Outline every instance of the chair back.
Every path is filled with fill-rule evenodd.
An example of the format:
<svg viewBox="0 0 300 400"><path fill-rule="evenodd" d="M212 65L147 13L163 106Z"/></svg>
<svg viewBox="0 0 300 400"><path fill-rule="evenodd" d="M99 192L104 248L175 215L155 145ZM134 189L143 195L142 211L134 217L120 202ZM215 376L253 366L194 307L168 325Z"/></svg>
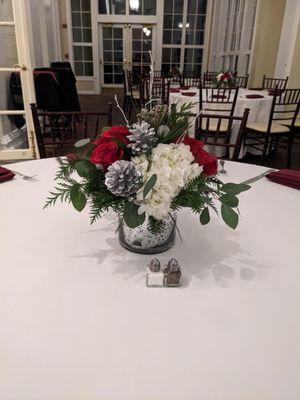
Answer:
<svg viewBox="0 0 300 400"><path fill-rule="evenodd" d="M219 73L220 72L209 71L207 71L203 73L203 85L204 87L209 86L211 86Z"/></svg>
<svg viewBox="0 0 300 400"><path fill-rule="evenodd" d="M234 75L235 83L236 86L239 87L243 88L247 88L248 85L249 75L243 76Z"/></svg>
<svg viewBox="0 0 300 400"><path fill-rule="evenodd" d="M276 88L281 90L285 90L289 77L283 78L285 79L279 78L274 78L266 77L266 75L263 75L262 89L274 89Z"/></svg>
<svg viewBox="0 0 300 400"><path fill-rule="evenodd" d="M107 112L42 112L37 109L35 104L30 104L36 135L39 152L41 158L46 158L46 148L51 147L54 154L57 147L64 148L64 146L73 144L80 139L91 137L93 140L101 131L102 119L106 117L106 126L109 127L112 125L112 103L107 103Z"/></svg>
<svg viewBox="0 0 300 400"><path fill-rule="evenodd" d="M200 84L199 93L199 112L205 108L205 112L215 112L220 114L233 116L235 108L238 95L239 87L231 88L203 88Z"/></svg>
<svg viewBox="0 0 300 400"><path fill-rule="evenodd" d="M170 82L168 81L166 82L164 78L156 78L154 77L152 85L152 91L151 95L152 99L156 99L158 103L163 104L168 104L169 102L169 96ZM151 78L147 77L146 78L142 78L140 86L140 96L143 107L150 99L150 79Z"/></svg>
<svg viewBox="0 0 300 400"><path fill-rule="evenodd" d="M246 132L246 126L250 109L246 108L244 110L243 116L240 117L231 115L227 116L220 114L201 113L199 117L199 125L196 131L196 137L202 141L203 141L206 146L222 147L227 149L227 157L235 161L238 160L242 144L244 140ZM232 127L233 123L239 124L239 128L237 136L235 140L232 140ZM221 129L224 124L229 128L225 131ZM233 149L232 157L230 157L230 149Z"/></svg>
<svg viewBox="0 0 300 400"><path fill-rule="evenodd" d="M182 78L182 82L184 86L195 87L199 88L201 84L201 77L199 74L187 73L183 73Z"/></svg>
<svg viewBox="0 0 300 400"><path fill-rule="evenodd" d="M276 87L273 93L273 98L271 110L268 123L268 132L270 132L273 122L279 123L282 125L293 127L295 123L297 116L299 112L300 104L300 89L286 89L283 91Z"/></svg>

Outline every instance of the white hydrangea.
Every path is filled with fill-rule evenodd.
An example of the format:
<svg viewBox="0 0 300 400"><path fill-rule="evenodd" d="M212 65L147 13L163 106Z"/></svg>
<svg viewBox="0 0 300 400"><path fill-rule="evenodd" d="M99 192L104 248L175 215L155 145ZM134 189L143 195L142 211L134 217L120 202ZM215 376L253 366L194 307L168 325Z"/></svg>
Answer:
<svg viewBox="0 0 300 400"><path fill-rule="evenodd" d="M142 175L143 176L145 175L148 168L149 164L148 160L145 154L141 154L141 155L133 157L132 160L136 168Z"/></svg>
<svg viewBox="0 0 300 400"><path fill-rule="evenodd" d="M190 180L201 174L202 168L197 163L193 164L194 157L190 151L190 147L182 143L180 144L160 144L152 150L152 155L151 166L148 171L143 173L145 184L153 174L157 174L157 180L153 190L152 189L144 200L143 195L143 186L137 193L136 200L139 205L139 213L145 212L157 219L160 220L166 217L170 211L170 205L172 201L176 196L186 185ZM146 161L140 157L135 157L135 161L145 172Z"/></svg>

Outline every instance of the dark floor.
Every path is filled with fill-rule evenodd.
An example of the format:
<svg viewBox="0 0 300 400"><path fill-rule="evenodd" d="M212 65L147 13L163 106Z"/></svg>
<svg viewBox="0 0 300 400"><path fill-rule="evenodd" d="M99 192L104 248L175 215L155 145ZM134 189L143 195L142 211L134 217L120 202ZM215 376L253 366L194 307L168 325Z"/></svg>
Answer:
<svg viewBox="0 0 300 400"><path fill-rule="evenodd" d="M115 103L114 98L114 94L116 94L118 98L119 103L122 108L123 104L123 89L113 89L104 89L100 95L80 95L80 102L82 111L97 111L101 112L106 110L108 102L112 102L113 106L113 125L121 125L125 123L124 119L121 113L118 109ZM265 163L266 166L280 169L281 168L286 168L286 151L283 149L278 149L275 155L268 157ZM295 145L293 150L291 168L294 169L300 170L300 140L296 141L299 145ZM248 163L256 164L260 164L260 157L247 154L242 161ZM104 126L106 121L103 121Z"/></svg>

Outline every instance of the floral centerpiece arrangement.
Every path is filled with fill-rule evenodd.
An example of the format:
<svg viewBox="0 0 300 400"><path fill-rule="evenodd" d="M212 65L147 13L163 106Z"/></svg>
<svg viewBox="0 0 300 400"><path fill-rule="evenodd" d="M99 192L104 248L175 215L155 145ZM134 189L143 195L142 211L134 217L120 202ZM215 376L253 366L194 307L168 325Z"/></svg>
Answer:
<svg viewBox="0 0 300 400"><path fill-rule="evenodd" d="M231 88L229 87L234 87L236 82L234 77L231 73L227 72L220 72L213 81L213 83L216 87L220 87L227 88L225 87Z"/></svg>
<svg viewBox="0 0 300 400"><path fill-rule="evenodd" d="M191 104L184 104L177 113L175 107L157 106L149 111L142 110L134 124L126 126L114 126L101 134L92 142L86 139L77 142L75 152L60 160L60 166L55 178L57 183L47 200L45 207L55 204L58 199L69 202L80 212L88 205L90 209L90 219L92 223L111 210L117 214L119 223L118 227L121 244L130 250L151 253L165 250L173 244L176 230L176 211L186 207L199 216L200 223L204 225L210 221L210 210L217 212L215 201L221 202L221 217L233 229L237 227L239 216L237 210L239 201L237 195L251 187L245 184L223 183L217 178L217 158L206 152L201 141L188 135L188 119L190 115Z"/></svg>

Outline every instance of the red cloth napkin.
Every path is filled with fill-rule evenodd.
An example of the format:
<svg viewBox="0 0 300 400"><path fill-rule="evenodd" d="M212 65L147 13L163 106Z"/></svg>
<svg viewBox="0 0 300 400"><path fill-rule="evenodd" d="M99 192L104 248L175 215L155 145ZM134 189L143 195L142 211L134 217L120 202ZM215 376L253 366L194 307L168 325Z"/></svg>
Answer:
<svg viewBox="0 0 300 400"><path fill-rule="evenodd" d="M0 166L0 183L3 182L13 179L13 177L16 175L13 173L9 170L5 168Z"/></svg>
<svg viewBox="0 0 300 400"><path fill-rule="evenodd" d="M182 95L191 97L196 95L198 93L194 92L182 92Z"/></svg>
<svg viewBox="0 0 300 400"><path fill-rule="evenodd" d="M281 169L281 170L267 174L266 177L270 180L274 182L294 188L300 190L300 171L294 170L285 169Z"/></svg>
<svg viewBox="0 0 300 400"><path fill-rule="evenodd" d="M178 88L171 88L169 89L170 93L179 93L180 91L180 89Z"/></svg>
<svg viewBox="0 0 300 400"><path fill-rule="evenodd" d="M246 95L246 98L253 99L264 98L264 97L263 95L255 94L250 94Z"/></svg>
<svg viewBox="0 0 300 400"><path fill-rule="evenodd" d="M180 89L183 90L187 90L191 87L187 86L180 86Z"/></svg>

